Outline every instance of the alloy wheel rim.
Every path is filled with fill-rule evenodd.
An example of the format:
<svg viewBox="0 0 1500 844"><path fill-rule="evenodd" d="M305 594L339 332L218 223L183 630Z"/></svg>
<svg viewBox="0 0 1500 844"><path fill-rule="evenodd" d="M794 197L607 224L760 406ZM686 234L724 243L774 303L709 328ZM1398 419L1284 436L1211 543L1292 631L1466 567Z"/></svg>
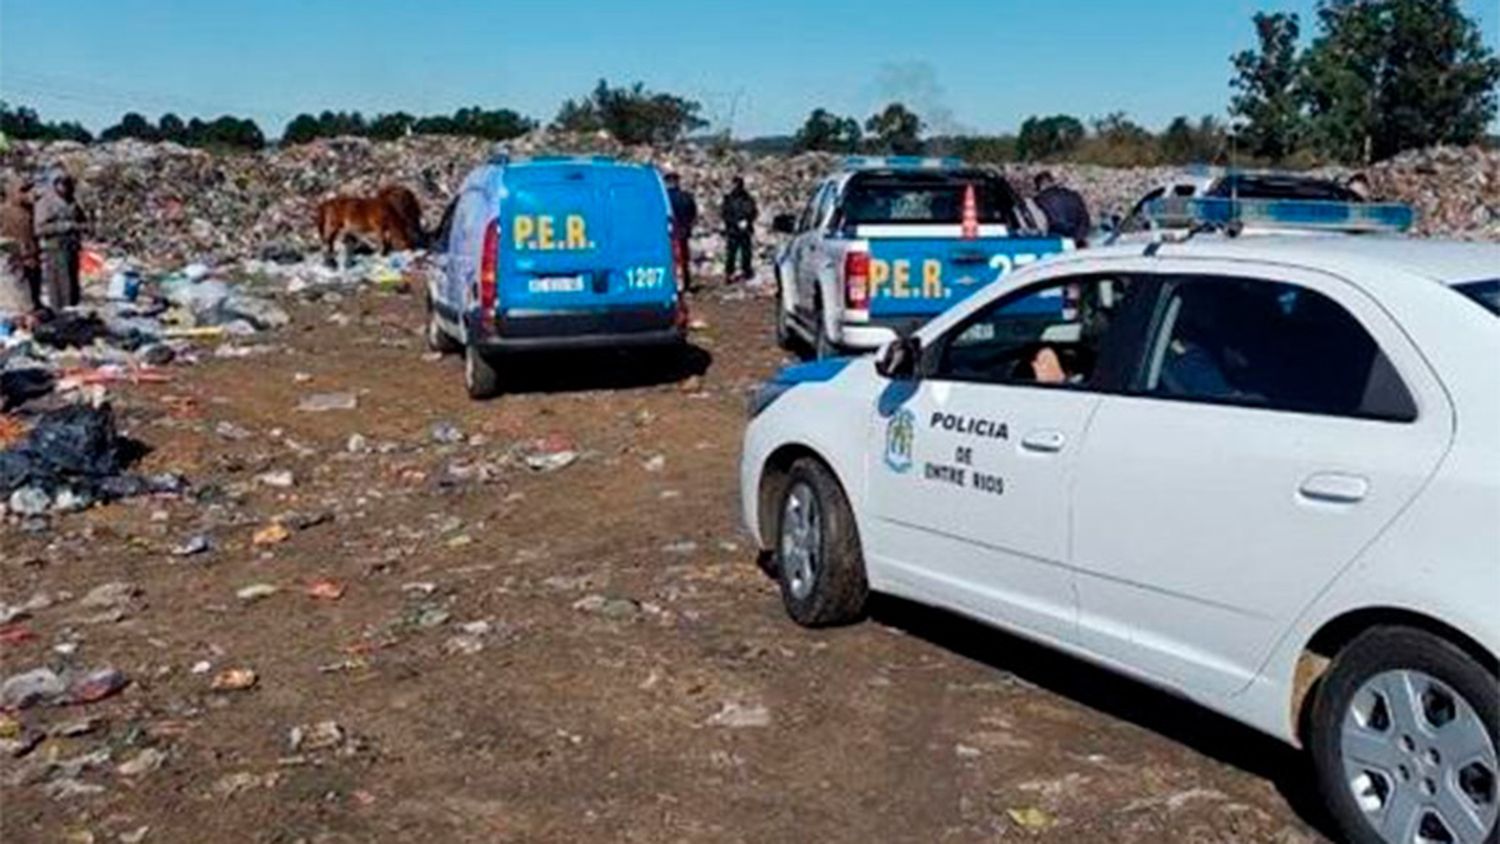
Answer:
<svg viewBox="0 0 1500 844"><path fill-rule="evenodd" d="M821 532L821 514L816 495L806 482L798 482L789 491L784 502L780 541L782 566L788 589L794 598L801 600L806 598L812 591L820 564Z"/></svg>
<svg viewBox="0 0 1500 844"><path fill-rule="evenodd" d="M1340 742L1345 781L1355 801L1374 830L1390 844L1483 844L1496 822L1500 804L1497 800L1497 758L1494 738L1473 706L1447 684L1420 670L1394 670L1372 676L1358 689L1346 710L1341 727Z"/></svg>

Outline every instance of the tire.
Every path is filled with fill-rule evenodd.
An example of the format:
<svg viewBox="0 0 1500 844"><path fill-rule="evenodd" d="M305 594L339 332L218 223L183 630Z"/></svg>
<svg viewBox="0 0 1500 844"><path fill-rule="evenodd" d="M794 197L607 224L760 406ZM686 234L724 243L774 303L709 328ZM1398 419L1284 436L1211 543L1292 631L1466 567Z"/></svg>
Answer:
<svg viewBox="0 0 1500 844"><path fill-rule="evenodd" d="M429 300L427 308L427 322L424 337L427 348L431 351L446 355L456 354L463 349L463 345L442 329L438 321L437 315Z"/></svg>
<svg viewBox="0 0 1500 844"><path fill-rule="evenodd" d="M850 624L863 618L869 591L856 525L841 485L823 463L807 457L793 464L779 502L774 565L785 608L792 619L807 628Z"/></svg>
<svg viewBox="0 0 1500 844"><path fill-rule="evenodd" d="M1338 654L1321 684L1309 725L1309 749L1325 804L1349 841L1359 844L1394 844L1423 839L1416 831L1434 832L1420 825L1441 823L1453 841L1495 844L1500 838L1497 822L1497 737L1500 733L1500 689L1496 676L1450 642L1412 627L1379 627L1362 634ZM1439 835L1428 835L1433 840L1451 840Z"/></svg>
<svg viewBox="0 0 1500 844"><path fill-rule="evenodd" d="M492 398L498 395L501 390L500 376L494 361L471 345L465 348L465 386L471 399L480 400Z"/></svg>

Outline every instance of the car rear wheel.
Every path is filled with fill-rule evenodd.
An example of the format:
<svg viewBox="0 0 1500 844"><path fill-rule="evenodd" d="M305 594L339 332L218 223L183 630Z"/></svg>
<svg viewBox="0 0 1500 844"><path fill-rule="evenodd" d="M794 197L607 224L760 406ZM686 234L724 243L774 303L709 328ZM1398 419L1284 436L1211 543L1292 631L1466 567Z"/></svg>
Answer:
<svg viewBox="0 0 1500 844"><path fill-rule="evenodd" d="M469 396L473 399L479 400L491 398L499 394L501 387L499 373L494 360L488 357L472 345L465 348L465 384Z"/></svg>
<svg viewBox="0 0 1500 844"><path fill-rule="evenodd" d="M792 465L780 503L775 554L776 571L784 603L790 616L801 625L815 627L850 623L862 618L868 596L868 586L855 522L843 490L827 467L815 459L803 458Z"/></svg>
<svg viewBox="0 0 1500 844"><path fill-rule="evenodd" d="M1351 841L1361 844L1495 844L1500 838L1499 763L1500 700L1496 677L1458 647L1434 635L1412 628L1382 627L1363 634L1341 652L1326 675L1312 713L1310 748L1320 787L1333 815Z"/></svg>

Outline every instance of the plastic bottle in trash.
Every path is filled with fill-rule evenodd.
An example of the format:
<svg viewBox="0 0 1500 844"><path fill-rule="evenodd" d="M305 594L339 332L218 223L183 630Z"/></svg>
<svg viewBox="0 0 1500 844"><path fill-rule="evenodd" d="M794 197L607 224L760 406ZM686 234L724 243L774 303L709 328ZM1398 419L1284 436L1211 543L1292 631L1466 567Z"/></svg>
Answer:
<svg viewBox="0 0 1500 844"><path fill-rule="evenodd" d="M117 301L134 302L138 297L141 285L141 279L139 273L134 270L123 270L116 273L111 277L107 294L109 299Z"/></svg>

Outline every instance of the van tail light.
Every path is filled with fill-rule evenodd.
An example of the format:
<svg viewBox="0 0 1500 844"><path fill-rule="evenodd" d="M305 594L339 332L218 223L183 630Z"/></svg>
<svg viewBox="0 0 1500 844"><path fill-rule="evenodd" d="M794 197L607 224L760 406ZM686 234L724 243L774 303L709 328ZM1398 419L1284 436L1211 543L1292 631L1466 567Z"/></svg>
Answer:
<svg viewBox="0 0 1500 844"><path fill-rule="evenodd" d="M868 252L858 251L846 252L844 266L845 294L845 303L847 308L855 310L864 310L868 308L870 292L869 287L870 265L870 256Z"/></svg>
<svg viewBox="0 0 1500 844"><path fill-rule="evenodd" d="M684 281L686 277L685 266L686 258L682 243L676 236L670 237L672 253L672 266L678 292L682 292L684 288ZM670 225L668 235L672 234Z"/></svg>
<svg viewBox="0 0 1500 844"><path fill-rule="evenodd" d="M491 219L486 227L484 235L478 282L478 301L480 309L480 320L493 321L498 298L497 286L499 255L499 236L498 219Z"/></svg>

